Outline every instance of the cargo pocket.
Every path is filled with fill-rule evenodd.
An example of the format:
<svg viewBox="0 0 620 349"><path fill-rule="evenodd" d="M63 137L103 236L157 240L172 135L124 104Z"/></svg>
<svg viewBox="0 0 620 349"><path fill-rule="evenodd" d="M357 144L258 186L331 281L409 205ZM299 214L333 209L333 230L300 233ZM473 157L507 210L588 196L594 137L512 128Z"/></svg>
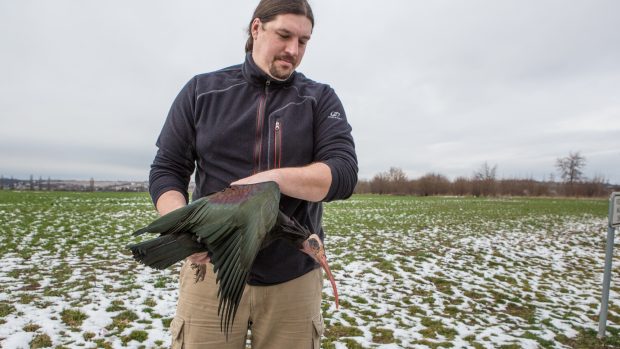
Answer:
<svg viewBox="0 0 620 349"><path fill-rule="evenodd" d="M312 319L313 325L313 333L312 348L315 349L320 349L320 343L324 330L324 323L323 319L322 314L319 314Z"/></svg>
<svg viewBox="0 0 620 349"><path fill-rule="evenodd" d="M184 339L183 330L184 324L184 320L176 316L171 322L169 328L171 333L172 341L171 345L171 349L183 349L183 343Z"/></svg>

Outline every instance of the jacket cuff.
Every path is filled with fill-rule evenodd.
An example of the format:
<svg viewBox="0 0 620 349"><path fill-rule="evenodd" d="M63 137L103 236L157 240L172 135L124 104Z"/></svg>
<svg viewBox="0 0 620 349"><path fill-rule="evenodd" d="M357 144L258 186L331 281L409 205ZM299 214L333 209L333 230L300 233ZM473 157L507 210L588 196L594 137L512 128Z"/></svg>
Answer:
<svg viewBox="0 0 620 349"><path fill-rule="evenodd" d="M173 190L179 192L184 196L186 203L189 203L189 195L186 189L179 185L163 184L152 183L149 187L149 192L153 203L156 208L157 206L157 202L161 196L165 192Z"/></svg>
<svg viewBox="0 0 620 349"><path fill-rule="evenodd" d="M331 158L321 161L324 163L330 168L332 177L330 188L326 196L322 201L327 202L335 200L341 200L349 198L353 194L357 181L357 167L342 159L338 158Z"/></svg>

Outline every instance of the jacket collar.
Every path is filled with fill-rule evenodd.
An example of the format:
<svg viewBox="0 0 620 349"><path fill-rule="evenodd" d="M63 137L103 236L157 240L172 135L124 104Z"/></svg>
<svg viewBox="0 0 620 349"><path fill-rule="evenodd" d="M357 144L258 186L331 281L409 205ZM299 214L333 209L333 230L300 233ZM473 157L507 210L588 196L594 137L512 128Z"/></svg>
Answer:
<svg viewBox="0 0 620 349"><path fill-rule="evenodd" d="M242 72L244 77L250 82L258 85L265 86L269 80L269 86L287 86L291 84L294 80L297 73L295 70L286 80L277 80L273 78L264 72L257 66L252 57L251 53L247 53L244 62L242 66Z"/></svg>

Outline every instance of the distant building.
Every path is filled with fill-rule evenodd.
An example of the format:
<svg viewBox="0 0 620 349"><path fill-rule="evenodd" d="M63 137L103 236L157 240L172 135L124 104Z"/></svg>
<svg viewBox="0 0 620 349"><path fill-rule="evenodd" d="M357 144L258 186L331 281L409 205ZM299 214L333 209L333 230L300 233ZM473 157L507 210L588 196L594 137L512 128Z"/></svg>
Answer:
<svg viewBox="0 0 620 349"><path fill-rule="evenodd" d="M47 182L45 185L42 179L35 181L32 176L28 179L23 179L5 178L3 175L0 179L0 190L26 190L71 191L89 191L112 192L116 191L131 192L143 192L148 191L148 181L97 181L92 178L89 180L55 180L48 177Z"/></svg>

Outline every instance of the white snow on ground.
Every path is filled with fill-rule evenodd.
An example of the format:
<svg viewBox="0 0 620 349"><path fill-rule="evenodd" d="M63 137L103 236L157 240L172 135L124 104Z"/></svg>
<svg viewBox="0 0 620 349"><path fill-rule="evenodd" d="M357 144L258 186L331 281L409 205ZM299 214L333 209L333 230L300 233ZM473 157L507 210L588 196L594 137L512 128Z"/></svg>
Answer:
<svg viewBox="0 0 620 349"><path fill-rule="evenodd" d="M515 345L521 348L566 348L560 337L575 338L583 329L596 330L606 228L605 218L586 215L538 215L491 219L481 214L467 214L468 207L458 210L459 205L474 205L478 203L451 198L445 201L413 200L378 200L372 203L356 199L327 205L325 216L328 254L341 296L341 309L336 311L330 284L324 284L325 347L426 348L439 344L454 348L496 348L502 345ZM168 324L175 312L178 265L169 270L155 271L135 263L123 246L136 240L130 233L156 217L146 196L127 196L92 198L86 196L42 197L38 207L26 201L12 205L0 205L0 246L14 246L0 251L0 349L29 348L34 336L47 334L55 347L164 348L169 344ZM610 326L614 326L620 310L618 288L614 287L611 294ZM65 310L79 311L84 315L77 325L69 325L62 315ZM437 212L433 205L455 205L457 209ZM114 318L133 311L137 318L121 321ZM130 335L137 330L145 330L146 338Z"/></svg>

